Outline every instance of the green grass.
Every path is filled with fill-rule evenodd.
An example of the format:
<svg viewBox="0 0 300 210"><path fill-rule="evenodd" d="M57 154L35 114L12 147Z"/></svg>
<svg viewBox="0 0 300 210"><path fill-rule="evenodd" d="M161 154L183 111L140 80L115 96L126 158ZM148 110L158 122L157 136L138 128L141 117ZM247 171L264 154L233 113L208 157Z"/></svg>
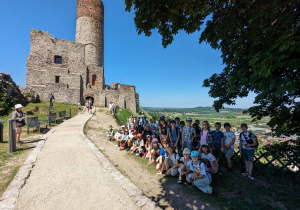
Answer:
<svg viewBox="0 0 300 210"><path fill-rule="evenodd" d="M19 147L17 147L17 152L10 154L6 154L8 151L8 125L7 120L4 124L3 134L4 142L0 144L0 194L1 195L9 184L19 169L21 165L16 165L15 163L18 158L24 158L24 160L20 162L23 163L25 160L27 156L23 157L23 154L30 151L32 149L32 145L27 144L23 144ZM23 109L23 113L28 117L37 116L41 120L47 120L47 114L49 111L49 102L42 102L40 103L30 103L25 107ZM78 109L77 105L53 102L53 112L63 111L66 110L67 112L67 116L69 116L69 109L71 109L71 115L72 117L78 114ZM29 134L27 134L27 126L24 126L22 132L21 139L25 141L31 139L34 134L39 134L37 128L31 128ZM0 116L0 119L6 120L11 118L11 111L8 115ZM56 125L53 122L51 125L52 126Z"/></svg>

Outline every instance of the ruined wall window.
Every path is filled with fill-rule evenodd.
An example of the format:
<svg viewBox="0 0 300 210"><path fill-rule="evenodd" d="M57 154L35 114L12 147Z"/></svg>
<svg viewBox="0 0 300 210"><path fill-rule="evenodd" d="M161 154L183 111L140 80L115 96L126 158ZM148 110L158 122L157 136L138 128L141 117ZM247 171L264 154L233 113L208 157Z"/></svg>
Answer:
<svg viewBox="0 0 300 210"><path fill-rule="evenodd" d="M95 86L96 81L97 77L96 75L92 75L92 86Z"/></svg>
<svg viewBox="0 0 300 210"><path fill-rule="evenodd" d="M60 76L55 76L55 83L59 83L60 81Z"/></svg>
<svg viewBox="0 0 300 210"><path fill-rule="evenodd" d="M82 6L82 2L80 2L79 6L80 4L80 8Z"/></svg>
<svg viewBox="0 0 300 210"><path fill-rule="evenodd" d="M57 64L61 64L62 62L62 57L60 56L55 56L54 58L54 62Z"/></svg>

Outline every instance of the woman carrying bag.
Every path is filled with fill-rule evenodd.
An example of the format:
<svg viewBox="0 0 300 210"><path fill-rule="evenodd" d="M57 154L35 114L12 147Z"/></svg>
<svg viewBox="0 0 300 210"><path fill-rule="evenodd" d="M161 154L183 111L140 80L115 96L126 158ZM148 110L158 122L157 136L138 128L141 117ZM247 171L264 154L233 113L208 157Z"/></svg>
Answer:
<svg viewBox="0 0 300 210"><path fill-rule="evenodd" d="M23 126L25 126L26 125L25 120L25 116L22 111L23 107L21 104L16 104L15 106L15 110L12 114L12 119L16 119L16 142L18 146L22 143L25 143L21 141L20 142L20 138L22 131Z"/></svg>

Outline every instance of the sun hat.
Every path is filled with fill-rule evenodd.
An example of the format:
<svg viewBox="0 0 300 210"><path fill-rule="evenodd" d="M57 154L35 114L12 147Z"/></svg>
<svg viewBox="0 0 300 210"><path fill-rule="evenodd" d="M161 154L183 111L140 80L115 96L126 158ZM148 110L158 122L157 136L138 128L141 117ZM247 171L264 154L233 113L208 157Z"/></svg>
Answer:
<svg viewBox="0 0 300 210"><path fill-rule="evenodd" d="M24 107L20 104L16 104L15 107L15 109L22 108Z"/></svg>
<svg viewBox="0 0 300 210"><path fill-rule="evenodd" d="M142 138L142 134L138 133L140 134L137 134L137 136L138 138Z"/></svg>
<svg viewBox="0 0 300 210"><path fill-rule="evenodd" d="M199 152L197 151L192 151L190 156L193 157L198 157L199 156Z"/></svg>
<svg viewBox="0 0 300 210"><path fill-rule="evenodd" d="M158 142L157 138L153 138L152 140L152 144L154 142Z"/></svg>
<svg viewBox="0 0 300 210"><path fill-rule="evenodd" d="M181 154L186 154L190 155L191 152L190 151L188 148L184 148L183 153Z"/></svg>
<svg viewBox="0 0 300 210"><path fill-rule="evenodd" d="M192 122L192 119L189 117L187 117L186 121L191 122Z"/></svg>

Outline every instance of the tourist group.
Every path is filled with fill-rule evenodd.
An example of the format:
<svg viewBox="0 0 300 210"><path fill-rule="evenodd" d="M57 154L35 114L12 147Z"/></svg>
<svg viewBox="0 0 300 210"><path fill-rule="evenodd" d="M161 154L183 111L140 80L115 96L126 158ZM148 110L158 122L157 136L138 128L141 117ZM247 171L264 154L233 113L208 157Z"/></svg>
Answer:
<svg viewBox="0 0 300 210"><path fill-rule="evenodd" d="M197 187L205 193L212 193L212 188L210 184L212 181L212 174L216 174L218 170L219 159L224 152L228 166L228 171L232 173L232 167L231 158L234 150L235 134L230 130L232 126L228 123L224 123L225 132L220 131L222 125L218 122L215 123L215 130L211 131L209 121L203 121L202 124L197 120L193 123L191 118L187 117L186 122L182 121L177 117L173 120L166 120L164 115L161 115L158 124L154 117L148 121L146 115L138 116L131 115L126 125L121 126L115 134L111 125L106 133L110 141L116 140L117 146L120 150L125 150L130 151L132 155L149 159L149 165L156 165L156 170L165 176L178 176L178 183L180 184L185 180L193 185ZM246 170L242 175L247 177L251 180L255 180L252 174L254 154L254 150L258 144L256 136L248 130L247 124L243 123L241 126L242 131L239 137L240 142L239 147L242 157L245 161Z"/></svg>

